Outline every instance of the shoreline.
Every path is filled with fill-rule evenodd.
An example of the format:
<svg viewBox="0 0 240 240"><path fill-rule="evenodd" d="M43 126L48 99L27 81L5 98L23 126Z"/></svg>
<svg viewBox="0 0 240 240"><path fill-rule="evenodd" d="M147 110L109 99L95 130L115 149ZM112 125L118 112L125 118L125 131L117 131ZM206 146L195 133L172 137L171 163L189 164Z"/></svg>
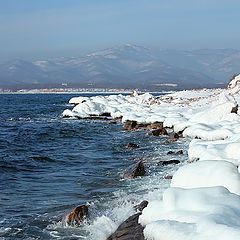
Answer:
<svg viewBox="0 0 240 240"><path fill-rule="evenodd" d="M227 90L203 90L198 92L190 91L183 91L163 96L159 101L149 94L138 95L119 99L110 96L104 98L98 97L87 99L80 98L73 110L65 110L62 115L72 118L76 117L83 118L92 114L99 115L108 112L113 118L122 117L122 122L129 120L141 123L163 122L164 127L173 128L174 132L182 132L184 137L192 138L188 150L188 163L177 170L173 175L169 188L164 191L162 199L150 202L139 217L139 222L144 228L145 239L159 240L170 236L179 239L200 239L204 237L208 239L217 238L235 240L240 232L240 227L236 228L240 215L239 205L240 197L240 179L238 154L236 150L240 148L240 117L237 113L240 97L238 93L240 89L233 79ZM201 231L197 230L207 222L211 222L211 227L207 230L204 226ZM85 106L91 106L90 112L86 112ZM125 107L119 107L120 101ZM227 223L228 229L224 228Z"/></svg>

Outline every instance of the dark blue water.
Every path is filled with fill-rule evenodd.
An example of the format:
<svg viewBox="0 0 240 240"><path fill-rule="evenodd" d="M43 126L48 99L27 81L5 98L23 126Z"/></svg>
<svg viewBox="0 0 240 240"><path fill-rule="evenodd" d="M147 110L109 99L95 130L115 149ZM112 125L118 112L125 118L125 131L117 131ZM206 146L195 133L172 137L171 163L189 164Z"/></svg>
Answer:
<svg viewBox="0 0 240 240"><path fill-rule="evenodd" d="M64 109L72 107L66 104L70 98L77 95L63 94L31 94L29 95L0 95L0 219L0 239L90 239L90 233L83 229L66 228L60 224L62 217L74 207L87 202L92 205L92 219L101 216L107 211L119 206L109 206L125 201L131 192L138 196L145 195L151 185L154 189L153 176L157 173L167 171L158 168L157 162L166 152L170 147L163 142L167 139L148 136L145 131L129 132L123 131L121 123L113 124L103 121L71 120L64 119L60 116ZM148 175L145 179L130 181L122 180L122 174L126 168L140 158L144 158L148 167ZM129 142L139 143L140 148L130 152L124 146ZM175 144L171 149L180 147ZM119 194L124 198L119 200Z"/></svg>

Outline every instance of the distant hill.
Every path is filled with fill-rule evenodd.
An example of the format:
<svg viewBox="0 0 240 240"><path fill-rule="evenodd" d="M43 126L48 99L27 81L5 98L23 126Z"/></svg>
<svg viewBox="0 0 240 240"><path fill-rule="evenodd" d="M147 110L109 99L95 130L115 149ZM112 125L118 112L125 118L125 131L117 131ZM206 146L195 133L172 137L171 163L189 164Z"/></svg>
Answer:
<svg viewBox="0 0 240 240"><path fill-rule="evenodd" d="M202 50L190 51L168 50L153 50L140 46L127 44L122 46L115 47L92 53L81 57L48 59L44 60L37 60L32 62L21 60L13 60L0 65L0 87L15 88L19 88L24 87L28 88L35 87L56 87L67 84L70 87L90 87L129 88L137 88L153 90L170 89L175 88L179 89L186 88L209 87L218 86L219 83L226 83L233 74L240 71L240 51L236 50Z"/></svg>

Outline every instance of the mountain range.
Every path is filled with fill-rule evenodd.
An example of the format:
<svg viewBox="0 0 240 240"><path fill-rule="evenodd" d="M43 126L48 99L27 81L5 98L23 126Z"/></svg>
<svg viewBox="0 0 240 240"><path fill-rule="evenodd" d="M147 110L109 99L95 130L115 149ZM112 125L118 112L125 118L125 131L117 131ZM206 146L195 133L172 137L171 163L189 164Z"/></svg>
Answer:
<svg viewBox="0 0 240 240"><path fill-rule="evenodd" d="M159 50L146 48L141 46L128 44L98 51L79 57L64 57L52 59L47 59L31 61L27 61L20 59L10 61L0 64L0 88L23 88L58 87L62 85L70 87L86 87L97 88L101 87L108 88L136 88L152 90L170 89L175 88L179 89L188 88L211 87L221 86L227 83L231 76L240 71L240 50L228 49L209 49L189 51L173 50Z"/></svg>

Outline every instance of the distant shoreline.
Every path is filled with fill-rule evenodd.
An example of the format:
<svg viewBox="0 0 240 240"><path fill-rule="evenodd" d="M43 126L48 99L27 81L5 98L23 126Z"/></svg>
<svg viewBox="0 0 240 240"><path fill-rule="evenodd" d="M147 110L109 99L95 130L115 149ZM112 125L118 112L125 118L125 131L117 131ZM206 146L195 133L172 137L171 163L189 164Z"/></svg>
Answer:
<svg viewBox="0 0 240 240"><path fill-rule="evenodd" d="M93 89L89 90L83 89L85 90L75 90L73 89L68 91L60 89L35 89L31 90L20 90L16 91L8 90L0 91L0 94L131 94L133 91L133 89L121 90L117 89L101 90ZM159 91L137 90L138 93L147 93L145 92L154 93L167 93L176 92L174 91L169 91L165 90Z"/></svg>

